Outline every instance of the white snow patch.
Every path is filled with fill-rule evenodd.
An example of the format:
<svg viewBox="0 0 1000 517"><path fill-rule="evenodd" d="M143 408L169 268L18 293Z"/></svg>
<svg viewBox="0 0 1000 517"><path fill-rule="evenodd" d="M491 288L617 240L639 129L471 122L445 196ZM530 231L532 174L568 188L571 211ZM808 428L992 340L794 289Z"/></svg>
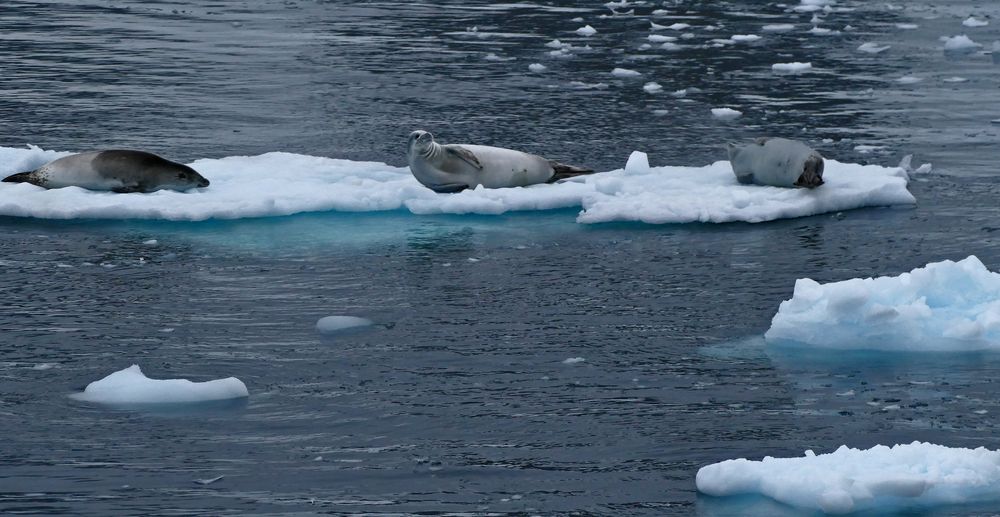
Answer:
<svg viewBox="0 0 1000 517"><path fill-rule="evenodd" d="M914 442L890 447L880 445L864 450L842 446L832 453L817 455L807 450L803 457L791 458L764 457L760 462L744 459L728 460L701 468L696 475L696 486L700 492L714 496L727 496L759 494L789 505L830 514L842 514L870 510L884 513L910 507L1000 500L1000 452L981 447L974 449L948 447L929 443Z"/></svg>
<svg viewBox="0 0 1000 517"><path fill-rule="evenodd" d="M351 316L334 315L321 318L317 321L316 326L317 331L323 334L335 333L340 331L373 325L372 321L368 319L359 317Z"/></svg>
<svg viewBox="0 0 1000 517"><path fill-rule="evenodd" d="M742 116L742 112L726 107L721 108L712 108L711 111L713 117L723 120L732 120Z"/></svg>
<svg viewBox="0 0 1000 517"><path fill-rule="evenodd" d="M962 25L967 27L974 28L981 27L989 25L989 21L985 20L980 20L972 16L969 17L962 22Z"/></svg>
<svg viewBox="0 0 1000 517"><path fill-rule="evenodd" d="M248 397L248 390L243 382L234 377L203 382L195 382L185 379L173 379L155 380L146 377L137 364L113 373L97 381L91 382L82 393L71 394L72 398L83 401L110 404L126 404L191 403Z"/></svg>
<svg viewBox="0 0 1000 517"><path fill-rule="evenodd" d="M544 72L548 69L545 65L538 63L533 63L528 66L529 71L536 73L540 73Z"/></svg>
<svg viewBox="0 0 1000 517"><path fill-rule="evenodd" d="M872 54L878 54L887 50L892 47L888 45L879 45L876 43L871 42L867 42L860 45L857 49L858 51L867 53Z"/></svg>
<svg viewBox="0 0 1000 517"><path fill-rule="evenodd" d="M958 35L951 37L942 37L941 39L944 43L944 51L957 52L970 51L983 46L975 42L966 35Z"/></svg>
<svg viewBox="0 0 1000 517"><path fill-rule="evenodd" d="M792 299L782 302L765 336L768 342L792 346L838 349L870 349L900 351L953 351L1000 350L1000 274L991 272L974 255L958 262L944 261L931 264L894 277L858 278L823 285L809 279L801 279L796 282Z"/></svg>
<svg viewBox="0 0 1000 517"><path fill-rule="evenodd" d="M634 175L649 174L650 168L647 154L640 151L633 151L628 158L624 171L626 175Z"/></svg>
<svg viewBox="0 0 1000 517"><path fill-rule="evenodd" d="M635 77L642 75L640 72L634 70L616 67L610 72L613 76L622 78Z"/></svg>
<svg viewBox="0 0 1000 517"><path fill-rule="evenodd" d="M808 71L812 69L811 62L791 62L789 63L776 63L772 65L772 71L783 73L800 73Z"/></svg>
<svg viewBox="0 0 1000 517"><path fill-rule="evenodd" d="M662 91L662 86L655 82L648 82L643 86L643 90L648 93L653 94Z"/></svg>
<svg viewBox="0 0 1000 517"><path fill-rule="evenodd" d="M597 33L596 29L589 25L580 28L575 31L579 35L588 37L593 35Z"/></svg>

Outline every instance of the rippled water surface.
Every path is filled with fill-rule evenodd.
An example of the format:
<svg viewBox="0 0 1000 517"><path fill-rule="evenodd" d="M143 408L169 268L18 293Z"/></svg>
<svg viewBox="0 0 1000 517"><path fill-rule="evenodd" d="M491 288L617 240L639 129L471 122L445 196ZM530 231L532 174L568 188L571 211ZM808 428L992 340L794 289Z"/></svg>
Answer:
<svg viewBox="0 0 1000 517"><path fill-rule="evenodd" d="M402 165L406 134L423 127L447 142L464 141L518 148L604 170L621 167L632 149L648 151L653 164L700 165L721 159L720 143L768 134L803 139L840 161L894 165L906 153L935 166L911 184L917 207L862 210L754 225L578 225L571 210L483 217L321 213L279 218L184 223L0 220L0 513L131 514L392 514L739 515L737 503L696 496L693 474L703 465L735 457L781 456L918 440L953 446L998 448L997 355L792 354L764 347L760 338L797 277L829 281L906 271L929 262L975 254L994 271L1000 269L996 191L1000 98L991 42L1000 39L1000 8L986 2L841 2L817 23L840 34L814 35L810 17L767 2L674 2L630 5L633 15L617 16L598 2L491 3L487 2L23 2L0 5L0 145L76 151L105 147L140 147L180 160L283 151ZM154 378L241 378L252 393L245 403L178 409L114 409L76 402L65 395L135 362ZM333 313L368 317L377 325L358 332L321 338L315 321ZM692 24L689 30L656 32L678 37L679 50L647 49L650 22ZM966 33L984 47L964 55L945 55L940 37ZM812 62L809 74L775 75L771 63ZM713 46L713 40L740 34L763 35L758 42ZM728 123L711 118L714 107L738 108L744 116ZM960 515L992 508L922 509L921 515ZM877 56L855 50L866 41L892 46ZM573 46L570 57L551 56L553 38ZM992 22L975 30L960 25L970 13ZM620 79L609 73L615 66L640 71L640 78ZM763 24L794 23L791 32L762 32ZM757 502L762 515L796 513ZM587 23L599 31L588 39L573 32ZM661 94L642 90L652 80L663 86Z"/></svg>

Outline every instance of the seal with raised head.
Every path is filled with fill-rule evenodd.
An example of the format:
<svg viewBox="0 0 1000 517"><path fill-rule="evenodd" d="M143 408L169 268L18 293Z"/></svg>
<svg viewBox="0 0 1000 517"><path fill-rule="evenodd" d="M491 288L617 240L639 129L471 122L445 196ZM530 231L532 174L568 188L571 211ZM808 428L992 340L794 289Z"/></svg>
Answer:
<svg viewBox="0 0 1000 517"><path fill-rule="evenodd" d="M187 165L170 161L149 152L130 150L105 150L70 155L52 161L32 171L19 173L3 178L3 182L26 182L49 189L75 186L92 190L112 191L117 193L148 192L164 189L184 191L189 189L209 186L209 181Z"/></svg>
<svg viewBox="0 0 1000 517"><path fill-rule="evenodd" d="M769 138L763 137L751 144L740 146L728 143L728 153L733 170L739 183L787 187L814 188L823 184L824 161L820 154L802 142L781 138Z"/></svg>
<svg viewBox="0 0 1000 517"><path fill-rule="evenodd" d="M421 184L439 193L452 193L475 188L480 185L486 188L520 187L544 183L553 183L562 179L593 173L593 170L564 164L531 154L509 149L479 145L453 144L443 145L436 143L431 133L419 130L411 133L408 142L408 161L412 174Z"/></svg>

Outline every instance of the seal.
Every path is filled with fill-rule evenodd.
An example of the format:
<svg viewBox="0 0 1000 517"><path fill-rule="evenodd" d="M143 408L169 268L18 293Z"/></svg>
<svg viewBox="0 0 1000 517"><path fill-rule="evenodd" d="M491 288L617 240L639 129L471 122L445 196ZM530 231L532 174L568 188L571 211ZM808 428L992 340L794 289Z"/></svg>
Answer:
<svg viewBox="0 0 1000 517"><path fill-rule="evenodd" d="M408 161L412 174L423 185L438 193L453 193L482 186L488 188L522 187L536 184L551 183L568 178L593 173L593 170L564 164L531 154L509 149L477 145L455 144L441 145L435 142L432 133L419 130L411 133L408 140Z"/></svg>
<svg viewBox="0 0 1000 517"><path fill-rule="evenodd" d="M24 182L50 189L74 186L92 190L112 191L117 193L148 192L164 189L184 191L192 188L209 186L210 182L193 169L185 165L170 161L148 152L131 150L105 150L70 155L52 161L32 171L18 173L4 178L2 182Z"/></svg>
<svg viewBox="0 0 1000 517"><path fill-rule="evenodd" d="M752 144L741 146L728 144L728 153L734 173L740 184L755 184L782 187L790 187L814 188L823 184L824 161L820 154L802 142L781 138L765 138L759 138Z"/></svg>

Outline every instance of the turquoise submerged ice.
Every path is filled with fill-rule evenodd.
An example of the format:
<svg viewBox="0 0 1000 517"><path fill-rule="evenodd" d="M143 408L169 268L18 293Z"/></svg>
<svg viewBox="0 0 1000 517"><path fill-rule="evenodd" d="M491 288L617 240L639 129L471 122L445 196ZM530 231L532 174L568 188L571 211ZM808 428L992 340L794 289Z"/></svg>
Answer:
<svg viewBox="0 0 1000 517"><path fill-rule="evenodd" d="M854 449L842 446L832 453L816 455L811 450L797 458L779 458L765 457L761 462L742 459L729 460L703 467L697 472L696 483L698 491L713 496L762 495L792 506L836 514L868 510L888 511L912 507L1000 500L1000 450L953 448L927 443L914 442L890 447L879 445L866 450Z"/></svg>
<svg viewBox="0 0 1000 517"><path fill-rule="evenodd" d="M796 282L792 299L782 302L765 336L769 343L800 347L816 347L836 349L867 349L897 351L955 351L1000 350L1000 274L989 271L977 257L971 256L958 262L948 261L932 263L894 277L854 279L822 285L810 279L801 279Z"/></svg>
<svg viewBox="0 0 1000 517"><path fill-rule="evenodd" d="M407 169L376 162L361 162L276 152L257 156L199 160L189 164L212 182L210 187L186 192L160 191L148 194L119 194L89 191L76 187L48 190L29 184L0 183L0 215L54 219L156 219L186 221L248 218L324 211L357 212L407 210L415 214L502 214L506 212L582 208L576 220L581 223L636 221L648 223L727 222L737 221L758 222L866 207L915 203L907 187L907 174L902 168L840 163L828 159L824 177L826 184L814 190L739 185L727 160L701 167L633 167L600 173L555 184L537 185L525 188L475 189L451 195L436 194L420 185ZM31 170L68 153L47 151L35 147L23 149L0 147L0 176Z"/></svg>

